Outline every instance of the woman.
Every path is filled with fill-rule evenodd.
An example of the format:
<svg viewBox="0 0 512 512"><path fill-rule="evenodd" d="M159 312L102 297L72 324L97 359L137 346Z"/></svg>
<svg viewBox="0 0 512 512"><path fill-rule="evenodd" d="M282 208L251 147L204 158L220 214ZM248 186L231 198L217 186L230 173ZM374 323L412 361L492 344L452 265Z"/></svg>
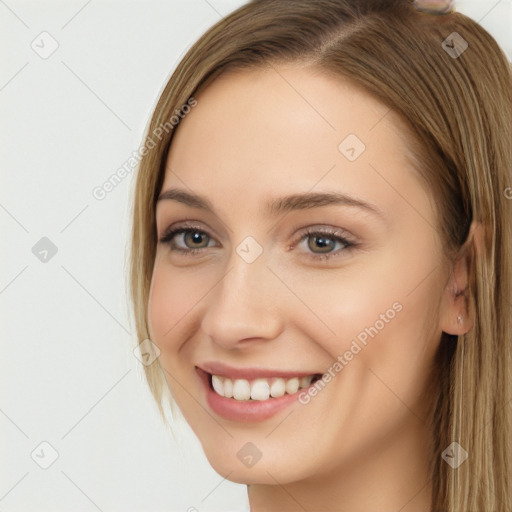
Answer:
<svg viewBox="0 0 512 512"><path fill-rule="evenodd" d="M352 0L286 1L256 0L235 11L205 33L182 60L162 93L151 120L136 183L131 268L132 296L139 340L150 339L159 355L156 364L144 366L148 383L163 415L168 390L197 436L213 468L226 479L247 484L251 510L508 512L512 510L511 427L511 254L512 84L510 63L493 38L476 22L450 9L443 16L418 10L410 0Z"/></svg>

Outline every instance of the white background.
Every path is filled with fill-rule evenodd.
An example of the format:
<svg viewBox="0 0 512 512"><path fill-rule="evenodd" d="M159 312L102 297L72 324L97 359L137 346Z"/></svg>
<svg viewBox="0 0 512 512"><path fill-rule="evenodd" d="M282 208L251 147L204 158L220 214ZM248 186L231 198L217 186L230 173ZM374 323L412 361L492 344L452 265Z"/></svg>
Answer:
<svg viewBox="0 0 512 512"><path fill-rule="evenodd" d="M182 55L209 26L244 2L232 0L140 1L72 0L57 2L0 0L0 102L1 136L0 241L1 374L0 417L0 512L59 511L213 511L242 510L247 506L245 487L225 481L210 468L197 442L184 424L177 428L176 441L165 432L142 376L141 366L130 350L135 341L126 292L125 261L129 231L129 202L133 173L101 201L93 198L92 189L103 184L139 146L155 100ZM491 32L512 60L512 0L458 1L457 10L470 16ZM44 60L30 47L33 40L46 30L60 45L50 57ZM49 238L58 251L43 264L31 250L42 237ZM59 455L47 470L37 464L51 461L51 449L39 443L47 441Z"/></svg>

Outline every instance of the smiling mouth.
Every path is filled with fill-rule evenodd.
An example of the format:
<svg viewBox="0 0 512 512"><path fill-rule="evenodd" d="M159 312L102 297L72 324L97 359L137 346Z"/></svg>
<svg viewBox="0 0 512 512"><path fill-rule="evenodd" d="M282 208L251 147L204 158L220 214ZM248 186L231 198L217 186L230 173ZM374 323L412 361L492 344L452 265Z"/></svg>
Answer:
<svg viewBox="0 0 512 512"><path fill-rule="evenodd" d="M277 377L265 378L258 378L249 380L245 379L233 379L217 375L208 374L210 388L218 395L225 398L230 398L239 401L262 401L274 398L280 398L286 394L291 395L296 393L300 390L308 387L313 384L322 377L322 374L314 374L309 376L286 378Z"/></svg>

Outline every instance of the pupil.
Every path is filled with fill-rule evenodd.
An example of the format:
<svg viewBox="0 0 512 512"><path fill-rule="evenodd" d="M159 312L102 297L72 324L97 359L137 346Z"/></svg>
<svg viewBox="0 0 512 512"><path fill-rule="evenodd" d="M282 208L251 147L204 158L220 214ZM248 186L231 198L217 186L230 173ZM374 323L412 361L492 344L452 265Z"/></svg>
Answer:
<svg viewBox="0 0 512 512"><path fill-rule="evenodd" d="M188 234L191 235L192 239L192 243L197 244L201 244L201 242L203 235L197 232Z"/></svg>
<svg viewBox="0 0 512 512"><path fill-rule="evenodd" d="M324 237L317 236L313 238L316 242L317 248L319 247L322 249L327 249L322 252L329 252L329 251L332 247L333 241L328 238ZM313 249L311 246L309 247Z"/></svg>

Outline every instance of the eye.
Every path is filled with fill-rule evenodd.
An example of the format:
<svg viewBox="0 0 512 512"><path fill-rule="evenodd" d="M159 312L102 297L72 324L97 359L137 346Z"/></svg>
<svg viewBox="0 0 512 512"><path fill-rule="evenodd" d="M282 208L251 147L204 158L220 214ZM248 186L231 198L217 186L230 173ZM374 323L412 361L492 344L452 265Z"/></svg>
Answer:
<svg viewBox="0 0 512 512"><path fill-rule="evenodd" d="M182 226L180 227L168 229L160 239L160 243L168 245L172 251L182 252L181 253L194 255L211 246L208 245L212 239L206 231L193 226L188 227Z"/></svg>
<svg viewBox="0 0 512 512"><path fill-rule="evenodd" d="M295 244L289 248L292 249L306 241L306 252L309 252L308 257L314 260L325 260L336 257L341 256L341 253L346 253L357 247L357 243L348 239L348 235L342 230L324 227L311 227L302 232L300 237ZM205 249L216 246L214 242L212 246L213 239L206 231L195 226L180 226L175 228L169 228L160 239L160 243L168 245L171 251L189 255L198 255ZM337 244L342 246L338 250L334 250Z"/></svg>
<svg viewBox="0 0 512 512"><path fill-rule="evenodd" d="M346 234L342 230L323 227L319 228L312 227L303 232L301 237L299 243L306 241L307 250L312 252L307 257L318 260L326 260L335 257L341 256L341 252L346 253L352 251L357 245L355 242L348 239ZM339 249L334 251L337 244L343 246Z"/></svg>

